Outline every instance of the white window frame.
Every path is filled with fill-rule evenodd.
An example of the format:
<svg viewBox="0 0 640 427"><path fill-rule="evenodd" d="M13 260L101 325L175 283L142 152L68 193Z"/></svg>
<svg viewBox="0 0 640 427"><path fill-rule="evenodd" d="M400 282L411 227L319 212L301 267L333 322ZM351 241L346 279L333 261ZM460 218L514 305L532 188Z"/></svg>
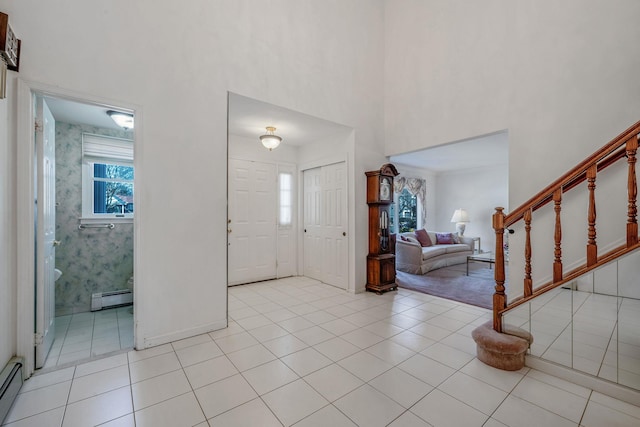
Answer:
<svg viewBox="0 0 640 427"><path fill-rule="evenodd" d="M122 214L110 213L94 213L94 164L109 164L133 167L133 141L128 139L86 133L82 133L82 215L80 219L80 224L101 223L107 221L110 223L133 223L134 213L126 213ZM117 179L108 181L119 181Z"/></svg>

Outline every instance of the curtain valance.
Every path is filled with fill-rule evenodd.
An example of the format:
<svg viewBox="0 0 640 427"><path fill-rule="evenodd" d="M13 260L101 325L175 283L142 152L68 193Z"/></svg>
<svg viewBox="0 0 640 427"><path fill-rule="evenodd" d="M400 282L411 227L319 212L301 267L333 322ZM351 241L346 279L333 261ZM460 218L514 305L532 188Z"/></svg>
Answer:
<svg viewBox="0 0 640 427"><path fill-rule="evenodd" d="M421 212L422 226L424 227L426 223L426 179L416 178L395 177L394 188L395 193L401 193L405 187L411 195L416 196L422 207Z"/></svg>

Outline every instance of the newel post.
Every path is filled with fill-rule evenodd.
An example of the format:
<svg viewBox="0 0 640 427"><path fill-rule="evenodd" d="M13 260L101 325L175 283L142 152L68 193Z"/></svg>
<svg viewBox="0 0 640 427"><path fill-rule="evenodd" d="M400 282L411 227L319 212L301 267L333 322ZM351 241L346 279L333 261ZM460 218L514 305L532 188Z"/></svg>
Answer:
<svg viewBox="0 0 640 427"><path fill-rule="evenodd" d="M493 215L492 220L496 236L495 266L495 270L494 274L496 283L495 290L493 297L493 327L495 331L502 332L502 319L499 312L506 307L506 298L504 285L505 281L504 249L503 242L505 214L503 212L503 207L495 207L496 211Z"/></svg>

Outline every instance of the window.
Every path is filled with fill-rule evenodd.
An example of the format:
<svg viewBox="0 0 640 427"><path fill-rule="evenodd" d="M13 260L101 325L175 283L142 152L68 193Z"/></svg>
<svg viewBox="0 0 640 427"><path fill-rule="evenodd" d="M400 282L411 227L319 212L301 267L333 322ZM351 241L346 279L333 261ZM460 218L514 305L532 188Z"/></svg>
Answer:
<svg viewBox="0 0 640 427"><path fill-rule="evenodd" d="M418 206L417 197L413 195L405 188L404 188L401 193L397 195L397 204L398 228L398 232L414 231L417 227L418 215Z"/></svg>
<svg viewBox="0 0 640 427"><path fill-rule="evenodd" d="M83 134L83 197L82 201L83 219L100 218L132 218L134 210L134 189L133 144L131 140L87 134Z"/></svg>
<svg viewBox="0 0 640 427"><path fill-rule="evenodd" d="M290 226L292 222L292 192L293 190L292 185L293 175L290 173L281 172L279 175L279 226Z"/></svg>
<svg viewBox="0 0 640 427"><path fill-rule="evenodd" d="M390 206L391 224L391 229L397 233L412 231L425 227L426 219L425 205L426 193L426 180L422 178L408 178L400 176L394 182L394 188L403 188L400 193L394 192L394 203Z"/></svg>
<svg viewBox="0 0 640 427"><path fill-rule="evenodd" d="M133 213L133 167L106 163L93 163L93 176L91 177L93 184L93 214L118 214Z"/></svg>

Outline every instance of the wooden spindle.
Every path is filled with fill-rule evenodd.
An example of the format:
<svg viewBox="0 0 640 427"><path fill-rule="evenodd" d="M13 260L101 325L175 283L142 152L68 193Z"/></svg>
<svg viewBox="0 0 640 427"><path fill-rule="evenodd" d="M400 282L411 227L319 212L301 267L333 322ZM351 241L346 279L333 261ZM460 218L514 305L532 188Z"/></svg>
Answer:
<svg viewBox="0 0 640 427"><path fill-rule="evenodd" d="M562 188L559 188L553 192L553 196L555 216L554 241L555 242L554 251L553 276L553 281L556 282L561 281L563 276L562 255L561 243L562 239L561 214Z"/></svg>
<svg viewBox="0 0 640 427"><path fill-rule="evenodd" d="M637 190L637 184L635 168L636 160L636 154L638 147L638 140L636 134L626 141L626 148L628 167L628 209L627 232L627 248L638 243L637 204L636 206Z"/></svg>
<svg viewBox="0 0 640 427"><path fill-rule="evenodd" d="M531 228L532 210L528 208L524 213L523 217L525 222L525 264L524 289L524 293L525 297L531 296L533 291L532 288L532 282L531 273L532 269L531 264L531 243L530 234Z"/></svg>
<svg viewBox="0 0 640 427"><path fill-rule="evenodd" d="M588 232L587 255L587 266L591 266L597 262L596 226L596 209L595 196L597 165L595 164L587 169L586 174L588 185L589 196L588 215Z"/></svg>
<svg viewBox="0 0 640 427"><path fill-rule="evenodd" d="M502 319L499 312L506 307L506 298L504 285L505 281L504 250L503 244L504 226L504 221L505 215L503 212L504 207L495 207L496 211L492 217L493 225L496 235L495 270L494 275L496 284L495 288L495 292L493 296L493 326L495 331L502 332Z"/></svg>

